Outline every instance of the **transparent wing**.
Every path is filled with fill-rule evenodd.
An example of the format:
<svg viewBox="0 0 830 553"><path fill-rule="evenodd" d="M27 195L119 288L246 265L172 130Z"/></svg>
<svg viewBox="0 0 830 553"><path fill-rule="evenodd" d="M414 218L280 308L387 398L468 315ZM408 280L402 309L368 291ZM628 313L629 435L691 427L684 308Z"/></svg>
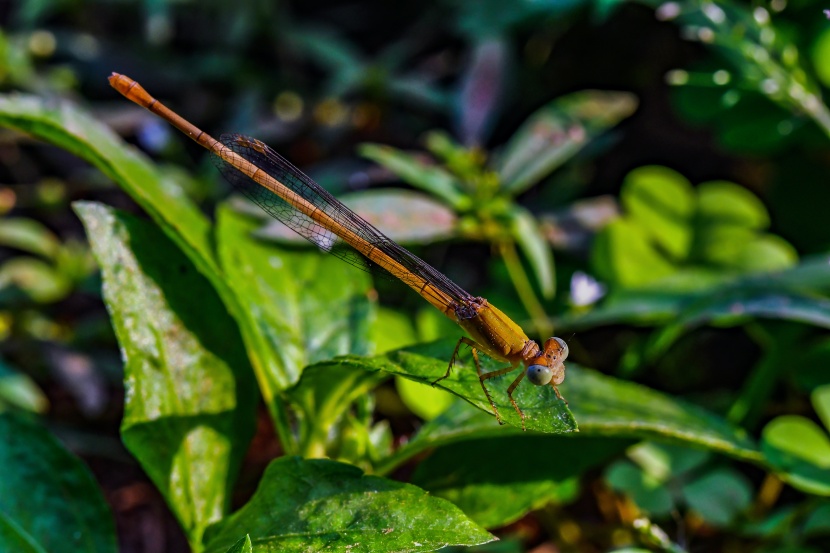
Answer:
<svg viewBox="0 0 830 553"><path fill-rule="evenodd" d="M336 222L337 226L344 229L370 244L400 264L401 269L389 270L392 276L410 285L424 280L454 300L461 302L469 301L472 296L431 266L384 235L377 229L339 201L314 181L261 141L236 134L224 134L219 138L222 146L234 152L246 162L263 171L281 183L291 191ZM225 178L237 189L272 216L320 248L363 270L371 268L371 262L351 247L332 230L322 226L310 216L298 210L280 196L277 190L271 190L258 183L215 153L213 158L216 165Z"/></svg>

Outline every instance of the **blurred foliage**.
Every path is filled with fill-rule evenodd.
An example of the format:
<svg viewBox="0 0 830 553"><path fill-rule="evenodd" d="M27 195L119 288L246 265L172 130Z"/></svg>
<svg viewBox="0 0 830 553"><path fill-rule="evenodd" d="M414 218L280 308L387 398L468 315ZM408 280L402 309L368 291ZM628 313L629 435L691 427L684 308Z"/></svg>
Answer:
<svg viewBox="0 0 830 553"><path fill-rule="evenodd" d="M826 224L829 114L823 98L829 85L830 25L817 2L645 1L359 3L171 2L34 0L0 8L0 426L0 468L0 550L103 551L121 551L303 551L310 546L335 551L413 551L648 550L818 551L830 548L830 227ZM451 377L429 387L444 372L461 330L401 288L316 252L254 206L227 193L205 154L153 116L119 99L103 80L113 69L136 78L153 94L212 134L221 127L272 142L362 216L512 317L534 337L560 334L571 350L561 402L550 387L518 386L514 395L528 418L522 422L507 397L508 376L487 381L506 426L497 426L466 350ZM136 522L135 513L148 505L155 518ZM483 357L485 371L502 364Z"/></svg>

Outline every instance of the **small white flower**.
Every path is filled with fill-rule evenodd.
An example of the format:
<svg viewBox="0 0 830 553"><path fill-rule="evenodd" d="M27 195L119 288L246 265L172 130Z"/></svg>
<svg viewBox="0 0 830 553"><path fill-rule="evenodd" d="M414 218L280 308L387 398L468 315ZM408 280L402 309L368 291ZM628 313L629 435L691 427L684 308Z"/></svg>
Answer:
<svg viewBox="0 0 830 553"><path fill-rule="evenodd" d="M606 287L591 276L580 271L576 271L573 275L570 284L570 293L571 303L576 306L582 307L590 305L594 303L604 296L606 292Z"/></svg>

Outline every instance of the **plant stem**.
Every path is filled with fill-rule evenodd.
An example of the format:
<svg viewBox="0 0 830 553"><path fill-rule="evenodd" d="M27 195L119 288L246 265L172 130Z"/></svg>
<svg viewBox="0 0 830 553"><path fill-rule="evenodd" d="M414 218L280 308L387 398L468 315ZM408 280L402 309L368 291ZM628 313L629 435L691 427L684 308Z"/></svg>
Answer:
<svg viewBox="0 0 830 553"><path fill-rule="evenodd" d="M687 553L687 550L671 540L666 533L662 529L647 518L642 517L633 521L633 527L638 533L648 544L670 553Z"/></svg>
<svg viewBox="0 0 830 553"><path fill-rule="evenodd" d="M525 309L530 316L537 336L544 339L553 335L553 327L544 309L533 290L532 285L517 254L514 243L505 241L498 244L499 252L504 260L511 280Z"/></svg>

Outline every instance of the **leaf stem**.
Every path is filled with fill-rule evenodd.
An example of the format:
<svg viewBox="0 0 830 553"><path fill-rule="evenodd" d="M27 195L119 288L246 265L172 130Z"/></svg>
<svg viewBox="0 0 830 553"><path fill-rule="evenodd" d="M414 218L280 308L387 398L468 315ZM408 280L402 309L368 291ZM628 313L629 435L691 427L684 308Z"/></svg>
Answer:
<svg viewBox="0 0 830 553"><path fill-rule="evenodd" d="M534 291L532 285L517 254L514 242L504 241L498 244L498 251L504 260L511 280L525 309L530 316L537 336L545 339L553 335L553 327L542 305Z"/></svg>

